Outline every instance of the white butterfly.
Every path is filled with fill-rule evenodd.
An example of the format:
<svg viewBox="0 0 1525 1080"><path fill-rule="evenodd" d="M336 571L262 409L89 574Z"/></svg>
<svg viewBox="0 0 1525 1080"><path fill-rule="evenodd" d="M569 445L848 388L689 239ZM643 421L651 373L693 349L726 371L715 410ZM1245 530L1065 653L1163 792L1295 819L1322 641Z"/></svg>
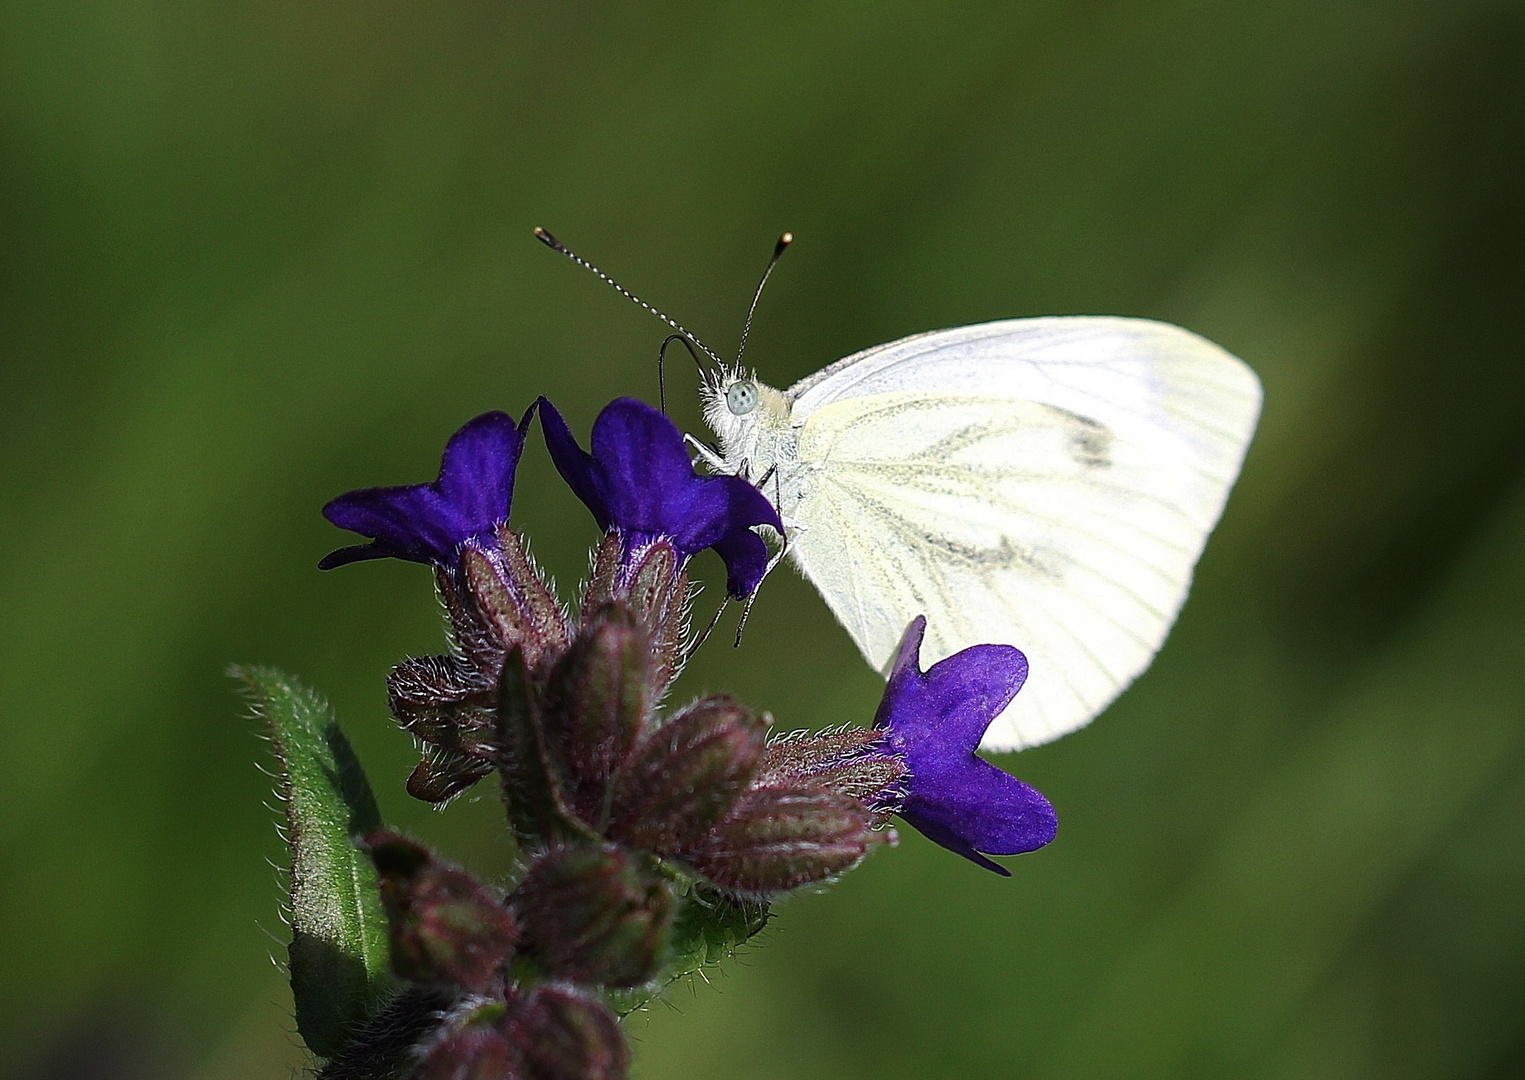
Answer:
<svg viewBox="0 0 1525 1080"><path fill-rule="evenodd" d="M773 498L786 526L787 550L873 665L883 673L906 626L917 614L927 616L924 666L978 642L1010 643L1024 651L1031 667L1025 688L985 735L984 749L1011 750L1043 743L1085 725L1148 666L1184 602L1192 571L1238 472L1260 410L1260 382L1244 363L1197 335L1165 323L1114 317L1055 317L1005 321L922 334L857 353L780 392L735 369L719 373L702 390L706 420L720 438L720 453L700 448L714 470L746 476Z"/></svg>

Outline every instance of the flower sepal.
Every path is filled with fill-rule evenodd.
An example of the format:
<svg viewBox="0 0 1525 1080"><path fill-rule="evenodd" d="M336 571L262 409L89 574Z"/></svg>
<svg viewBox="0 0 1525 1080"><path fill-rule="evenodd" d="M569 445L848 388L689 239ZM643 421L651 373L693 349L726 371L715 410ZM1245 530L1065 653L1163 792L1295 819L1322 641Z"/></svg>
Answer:
<svg viewBox="0 0 1525 1080"><path fill-rule="evenodd" d="M605 607L616 603L629 609L648 630L652 652L658 663L653 675L661 696L682 668L691 588L685 567L686 559L670 542L660 539L651 541L633 556L625 551L624 539L618 532L610 532L594 551L589 583L581 601L580 621L586 625Z"/></svg>
<svg viewBox="0 0 1525 1080"><path fill-rule="evenodd" d="M486 630L485 650L501 654L512 648L521 648L531 672L542 673L566 648L572 630L551 587L529 555L519 535L504 523L495 528L492 544L467 543L461 550L459 566L460 598L470 604L470 612L462 620L474 635L480 627Z"/></svg>

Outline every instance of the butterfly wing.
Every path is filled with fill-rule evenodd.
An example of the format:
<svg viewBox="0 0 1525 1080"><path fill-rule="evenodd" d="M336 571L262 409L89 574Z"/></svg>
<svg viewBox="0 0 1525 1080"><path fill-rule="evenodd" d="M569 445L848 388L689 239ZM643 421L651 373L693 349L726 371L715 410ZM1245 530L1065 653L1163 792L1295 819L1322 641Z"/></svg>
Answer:
<svg viewBox="0 0 1525 1080"><path fill-rule="evenodd" d="M1236 476L1259 411L1260 385L1247 366L1208 341L1179 328L1145 320L1068 317L1009 321L920 335L851 356L790 389L798 440L798 484L784 516L800 526L790 539L793 556L872 664L883 671L906 624L919 613L928 617L925 664L980 642L1011 643L1029 655L1030 674L1023 691L984 737L986 749L1014 749L1046 742L1087 723L1149 665L1184 602L1193 569Z"/></svg>

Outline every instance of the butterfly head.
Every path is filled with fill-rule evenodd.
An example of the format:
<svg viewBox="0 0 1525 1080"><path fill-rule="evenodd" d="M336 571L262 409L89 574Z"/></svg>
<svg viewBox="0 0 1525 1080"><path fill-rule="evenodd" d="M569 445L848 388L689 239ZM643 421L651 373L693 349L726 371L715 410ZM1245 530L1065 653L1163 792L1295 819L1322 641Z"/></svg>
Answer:
<svg viewBox="0 0 1525 1080"><path fill-rule="evenodd" d="M788 400L783 393L758 381L753 372L737 368L727 368L710 375L701 389L701 398L706 422L718 435L724 457L730 462L757 461L760 441L771 442L775 429L788 426L789 409Z"/></svg>

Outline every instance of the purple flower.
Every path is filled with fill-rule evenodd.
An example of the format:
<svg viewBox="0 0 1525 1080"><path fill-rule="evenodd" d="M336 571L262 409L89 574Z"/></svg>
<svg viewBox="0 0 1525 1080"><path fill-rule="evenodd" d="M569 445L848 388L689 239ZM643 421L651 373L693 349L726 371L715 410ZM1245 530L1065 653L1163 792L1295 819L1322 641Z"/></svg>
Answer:
<svg viewBox="0 0 1525 1080"><path fill-rule="evenodd" d="M920 615L909 626L903 638L874 725L883 732L886 748L905 762L904 797L896 811L909 824L936 843L1004 876L1011 872L980 854L1009 855L1033 851L1053 840L1057 822L1052 807L1041 793L975 755L986 728L1016 696L1027 675L1027 658L1013 646L992 644L976 645L936 663L927 672L920 671L919 652L927 621Z"/></svg>
<svg viewBox="0 0 1525 1080"><path fill-rule="evenodd" d="M508 518L516 469L524 444L524 435L533 412L532 408L518 426L503 412L488 412L468 422L451 437L445 449L438 478L429 483L355 490L334 498L322 510L332 524L373 539L371 543L342 548L328 554L318 565L325 570L361 560L391 557L454 569L466 541L490 536Z"/></svg>
<svg viewBox="0 0 1525 1080"><path fill-rule="evenodd" d="M740 599L756 590L768 562L768 548L750 526L766 524L782 534L782 521L765 495L739 477L696 475L679 429L661 412L634 399L616 399L599 414L592 428L590 454L580 448L559 412L543 397L538 402L547 446L559 473L591 511L602 530L620 532L627 565L650 543L665 538L685 559L712 547L727 565L729 594Z"/></svg>

